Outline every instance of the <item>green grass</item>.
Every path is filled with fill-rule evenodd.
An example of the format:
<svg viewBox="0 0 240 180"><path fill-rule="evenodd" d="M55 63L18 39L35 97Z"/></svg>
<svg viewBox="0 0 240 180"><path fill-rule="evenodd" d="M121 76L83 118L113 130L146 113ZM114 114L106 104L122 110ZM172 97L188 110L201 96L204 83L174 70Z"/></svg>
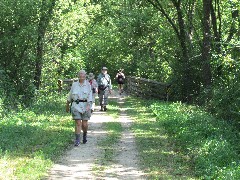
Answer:
<svg viewBox="0 0 240 180"><path fill-rule="evenodd" d="M228 122L222 120L216 119L198 107L176 103L156 102L148 100L142 100L135 98L127 98L122 106L127 109L128 115L135 119L132 129L136 136L136 140L140 156L142 168L148 173L150 179L240 179L240 146L240 135L239 130ZM70 114L65 114L65 95L57 96L52 95L44 96L42 95L37 98L34 105L31 108L22 110L18 112L13 112L0 120L0 179L40 179L44 177L47 171L53 163L69 146L72 142L74 127ZM115 146L121 136L122 128L119 122L103 123L103 128L107 129L108 135L98 145L102 150L102 156L98 161L93 170L99 172L105 169L112 163L115 151ZM107 114L118 119L118 105L116 100L112 99L108 108Z"/></svg>
<svg viewBox="0 0 240 180"><path fill-rule="evenodd" d="M217 119L205 112L198 107L192 106L188 106L178 103L166 104L156 103L152 105L153 112L158 116L158 121L168 132L174 139L181 152L183 152L192 158L195 174L200 177L206 179L226 179L227 177L231 179L239 179L240 177L239 151L240 135L239 130L228 122L223 120ZM227 172L232 169L232 174Z"/></svg>
<svg viewBox="0 0 240 180"><path fill-rule="evenodd" d="M46 172L52 164L68 147L71 142L72 134L73 136L73 124L71 120L70 114L65 113L65 96L55 96L51 95L47 96L42 96L38 97L33 107L17 112L13 112L6 117L3 118L0 122L0 167L1 171L0 175L0 179L39 179L47 174Z"/></svg>
<svg viewBox="0 0 240 180"><path fill-rule="evenodd" d="M163 127L159 125L157 121L155 116L152 111L149 107L151 101L144 101L139 99L133 98L127 98L125 104L125 108L127 108L127 114L134 118L134 123L132 129L134 132L138 149L140 156L140 164L142 169L149 175L149 179L194 179L191 172L189 161L189 157L184 155L180 152L176 151L176 147Z"/></svg>
<svg viewBox="0 0 240 180"><path fill-rule="evenodd" d="M101 158L96 161L96 165L92 169L97 176L100 177L102 174L109 166L113 162L116 150L116 148L115 146L118 142L121 136L122 128L121 124L118 122L105 122L107 123L103 123L103 128L107 131L107 135L104 139L99 142L98 141L98 146L101 150Z"/></svg>
<svg viewBox="0 0 240 180"><path fill-rule="evenodd" d="M119 106L117 101L115 100L110 99L110 102L108 106L106 107L108 107L107 114L114 118L115 119L117 119L119 116Z"/></svg>
<svg viewBox="0 0 240 180"><path fill-rule="evenodd" d="M133 129L136 135L138 147L143 167L150 175L150 179L240 179L239 146L240 136L239 130L227 122L213 117L199 108L199 107L187 105L179 103L173 103L146 101L133 98L127 98L126 107L129 107L128 114L135 118L135 122Z"/></svg>

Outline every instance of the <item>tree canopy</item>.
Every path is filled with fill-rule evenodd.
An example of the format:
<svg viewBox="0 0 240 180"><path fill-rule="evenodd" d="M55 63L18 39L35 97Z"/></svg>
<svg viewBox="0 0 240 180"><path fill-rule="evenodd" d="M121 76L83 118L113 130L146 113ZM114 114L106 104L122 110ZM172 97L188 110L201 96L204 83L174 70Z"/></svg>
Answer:
<svg viewBox="0 0 240 180"><path fill-rule="evenodd" d="M123 68L126 75L132 75L173 84L171 99L202 104L206 102L208 108L220 116L224 114L229 118L234 118L239 115L240 99L239 89L240 75L239 71L240 43L240 23L239 10L240 4L238 0L228 0L224 1L212 0L124 0L120 1L110 0L41 0L37 1L25 0L1 0L0 45L0 74L1 80L0 85L1 97L0 105L7 108L12 106L11 102L13 99L22 105L29 106L34 99L34 95L39 91L52 91L56 89L58 78L73 78L82 67L88 72L99 73L102 66L108 66L110 74L114 76L118 69Z"/></svg>

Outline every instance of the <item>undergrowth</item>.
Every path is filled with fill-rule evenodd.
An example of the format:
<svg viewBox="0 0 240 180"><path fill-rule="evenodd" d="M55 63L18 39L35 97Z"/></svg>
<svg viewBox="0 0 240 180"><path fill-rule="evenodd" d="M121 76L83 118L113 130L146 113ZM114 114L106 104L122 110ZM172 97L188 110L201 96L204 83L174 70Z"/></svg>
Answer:
<svg viewBox="0 0 240 180"><path fill-rule="evenodd" d="M169 175L166 177L176 176L181 179L183 177L187 179L195 177L201 179L240 179L239 144L240 138L240 134L238 129L230 124L226 121L218 119L203 111L200 107L187 105L179 103L169 103L157 101L145 101L133 98L128 98L128 107L135 107L128 110L128 113L135 117L136 121L134 127L141 156L147 170L151 173L153 178L163 177L162 174ZM172 160L173 162L172 167L168 167ZM166 155L167 159L164 159L164 154ZM167 152L166 150L166 145L168 144ZM147 166L148 163L152 166Z"/></svg>
<svg viewBox="0 0 240 180"><path fill-rule="evenodd" d="M66 149L71 142L71 138L73 134L73 124L69 115L70 114L65 113L65 96L53 95L50 94L46 95L38 95L33 106L27 109L24 109L20 107L18 111L13 111L2 119L0 121L0 167L1 171L0 175L0 179L39 179L47 174L46 172L52 164Z"/></svg>

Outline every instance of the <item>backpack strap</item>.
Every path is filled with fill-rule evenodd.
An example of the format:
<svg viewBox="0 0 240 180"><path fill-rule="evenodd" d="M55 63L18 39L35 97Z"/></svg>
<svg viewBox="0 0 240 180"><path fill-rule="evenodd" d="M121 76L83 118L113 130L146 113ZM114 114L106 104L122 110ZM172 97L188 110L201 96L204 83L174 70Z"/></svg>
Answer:
<svg viewBox="0 0 240 180"><path fill-rule="evenodd" d="M111 81L106 78L105 76L104 77L107 81L109 86L110 81ZM110 77L108 76L108 77ZM111 79L109 78L109 79Z"/></svg>

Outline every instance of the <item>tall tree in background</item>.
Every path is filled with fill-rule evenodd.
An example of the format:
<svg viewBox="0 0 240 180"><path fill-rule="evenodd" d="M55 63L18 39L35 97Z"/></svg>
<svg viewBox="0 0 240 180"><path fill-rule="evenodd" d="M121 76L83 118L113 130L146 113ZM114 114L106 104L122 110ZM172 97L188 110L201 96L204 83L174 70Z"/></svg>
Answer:
<svg viewBox="0 0 240 180"><path fill-rule="evenodd" d="M186 102L190 100L190 94L192 93L193 85L192 83L193 81L191 74L191 70L190 59L191 52L190 48L191 40L189 35L191 34L191 26L187 27L186 23L186 19L184 19L184 15L182 5L182 1L180 0L171 0L166 2L160 2L159 0L146 0L150 3L157 9L161 12L161 13L167 20L173 29L177 38L179 42L181 51L181 55L179 61L180 69L182 77L181 92L182 96L181 99ZM176 12L177 21L175 21L173 16L172 14L172 10ZM192 18L187 19L189 20L188 24L192 24ZM169 4L171 2L174 8L173 10ZM189 8L188 8L190 13L191 13L193 9ZM190 2L189 6L194 6ZM164 4L165 3L165 8L163 4Z"/></svg>
<svg viewBox="0 0 240 180"><path fill-rule="evenodd" d="M43 43L46 32L46 30L53 14L53 10L56 3L56 0L48 1L50 0L42 0L42 2L40 12L40 17L37 29L38 36L36 46L36 56L35 69L35 73L34 82L37 89L39 89L40 85L43 61L43 53L44 43Z"/></svg>
<svg viewBox="0 0 240 180"><path fill-rule="evenodd" d="M210 62L211 58L211 39L210 22L210 18L211 6L212 0L203 0L203 23L203 37L202 56L202 67L203 83L204 87L210 87L212 82L212 78Z"/></svg>

